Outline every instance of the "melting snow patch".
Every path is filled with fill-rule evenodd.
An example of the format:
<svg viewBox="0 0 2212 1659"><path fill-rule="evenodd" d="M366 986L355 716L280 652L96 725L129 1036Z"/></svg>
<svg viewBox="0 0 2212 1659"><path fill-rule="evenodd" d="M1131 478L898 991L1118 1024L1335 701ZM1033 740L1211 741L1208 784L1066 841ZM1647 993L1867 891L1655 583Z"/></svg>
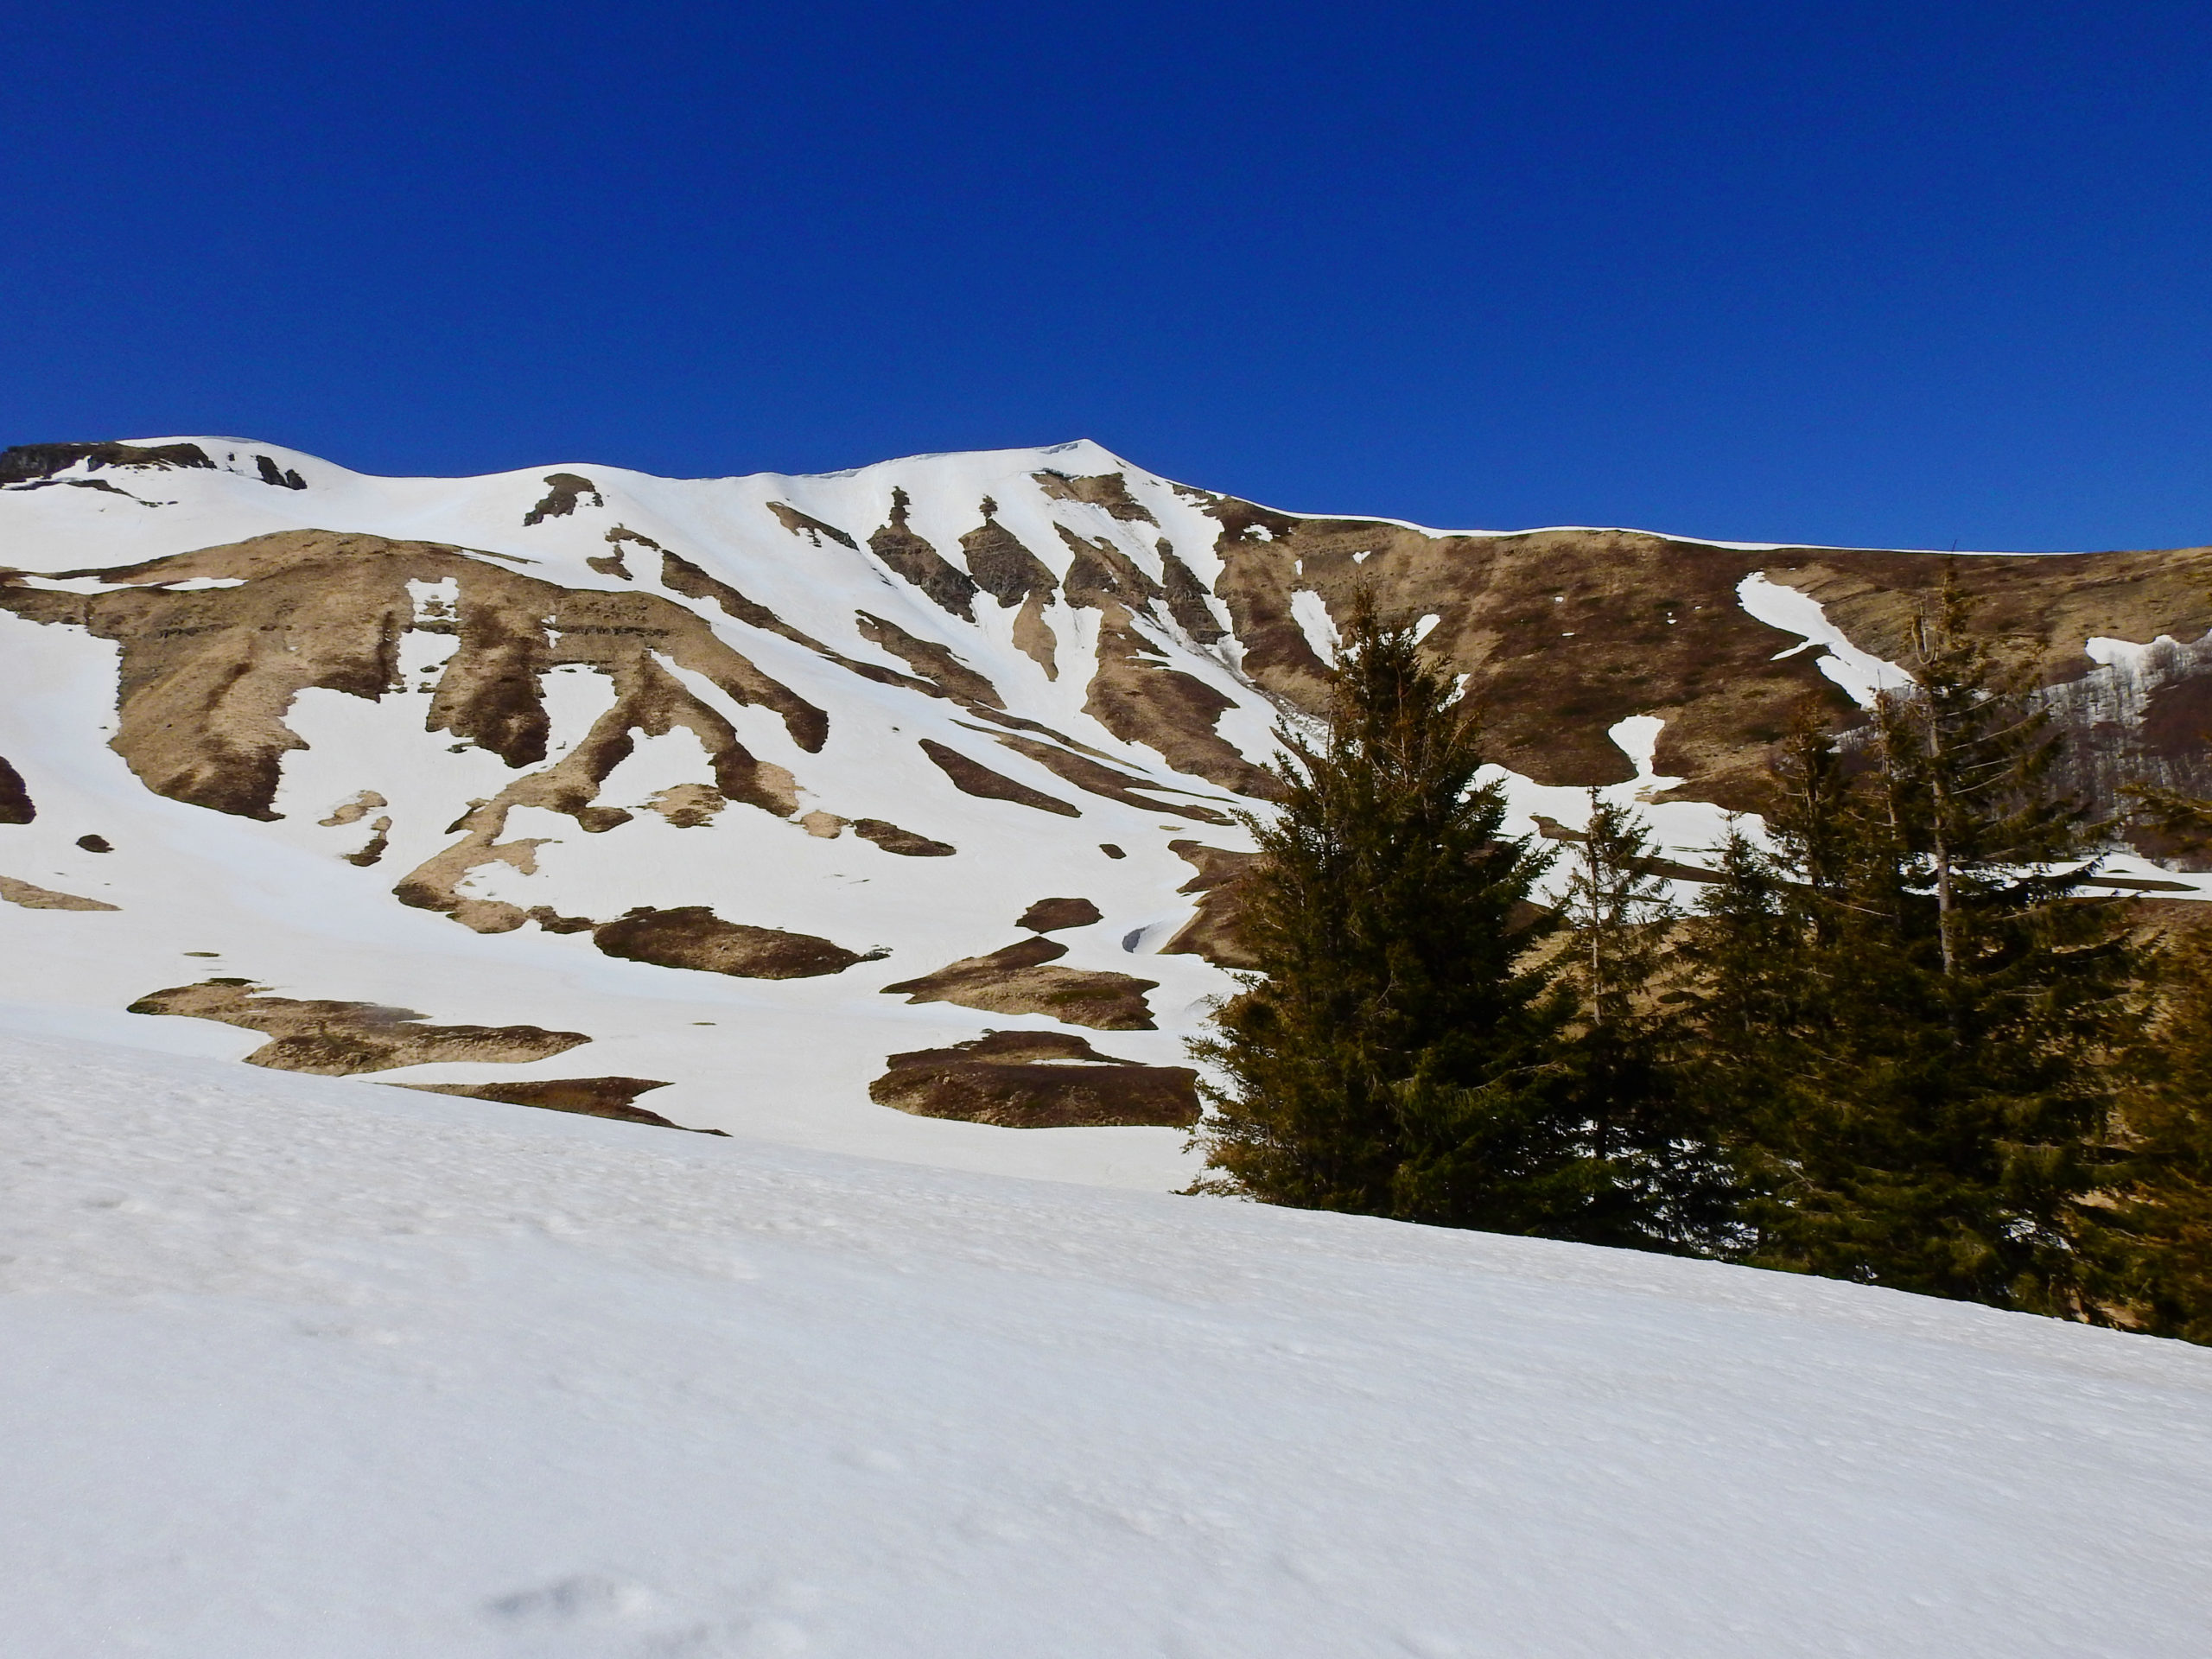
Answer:
<svg viewBox="0 0 2212 1659"><path fill-rule="evenodd" d="M1311 589L1300 589L1292 594L1291 611L1315 655L1325 664L1334 666L1341 640L1323 595Z"/></svg>
<svg viewBox="0 0 2212 1659"><path fill-rule="evenodd" d="M1879 690L1899 689L1913 683L1904 668L1859 648L1827 618L1821 602L1796 589L1769 581L1763 572L1753 572L1738 584L1737 593L1745 611L1757 620L1783 631L1801 635L1803 643L1774 654L1777 661L1817 644L1828 652L1819 660L1819 669L1863 707L1871 707Z"/></svg>

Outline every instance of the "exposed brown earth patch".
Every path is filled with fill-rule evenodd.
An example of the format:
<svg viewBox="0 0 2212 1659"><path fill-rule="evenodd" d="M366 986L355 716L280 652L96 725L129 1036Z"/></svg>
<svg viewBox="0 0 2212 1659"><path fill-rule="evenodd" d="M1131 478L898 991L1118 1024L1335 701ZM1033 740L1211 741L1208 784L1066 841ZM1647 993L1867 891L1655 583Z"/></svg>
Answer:
<svg viewBox="0 0 2212 1659"><path fill-rule="evenodd" d="M466 1062L520 1064L543 1059L590 1041L584 1033L546 1030L537 1027L429 1026L419 1023L427 1017L409 1010L361 1002L296 1000L262 993L244 981L218 980L154 993L130 1005L129 1013L208 1019L263 1033L273 1039L245 1057L247 1063L269 1068L324 1075L348 1075L422 1064Z"/></svg>
<svg viewBox="0 0 2212 1659"><path fill-rule="evenodd" d="M605 531L604 539L612 550L607 555L587 557L587 565L600 574L612 575L624 581L635 580L626 563L625 543L635 543L642 550L657 553L664 551L659 543L651 537L619 524Z"/></svg>
<svg viewBox="0 0 2212 1659"><path fill-rule="evenodd" d="M1163 538L1155 544L1163 563L1165 595L1173 618L1192 640L1202 645L1214 644L1228 637L1228 632L1210 605L1211 593L1198 576L1176 554L1171 543Z"/></svg>
<svg viewBox="0 0 2212 1659"><path fill-rule="evenodd" d="M858 544L850 534L810 516L783 502L769 501L766 506L785 530L796 536L804 537L818 548L825 538L857 551Z"/></svg>
<svg viewBox="0 0 2212 1659"><path fill-rule="evenodd" d="M1048 680L1058 680L1057 637L1044 614L1051 595L1041 593L1032 594L1024 601L1011 631L1011 642L1039 666Z"/></svg>
<svg viewBox="0 0 2212 1659"><path fill-rule="evenodd" d="M593 929L594 942L605 955L663 966L760 979L789 979L835 974L869 957L817 937L728 922L717 918L709 906L698 906L661 910L645 907Z"/></svg>
<svg viewBox="0 0 2212 1659"><path fill-rule="evenodd" d="M720 639L698 615L656 594L565 589L441 545L302 531L89 574L116 585L115 591L86 596L29 588L0 574L0 607L36 621L80 626L123 647L115 748L156 794L239 816L269 818L283 753L303 746L282 719L298 692L314 686L376 701L400 689L398 641L417 623L408 582L458 583L457 615L420 619L423 630L456 634L457 648L439 674L425 726L493 752L518 770L544 761L550 730L542 681L550 669L575 664L610 676L618 703L581 747L608 769L630 751L632 729L659 734L681 722L699 733L734 800L777 793L752 781L758 767L727 722L658 664L661 658L703 677L735 702L773 709L801 748L816 753L827 737L827 716ZM588 765L559 780L567 810L588 803ZM158 584L196 578L238 580L238 587L171 593Z"/></svg>
<svg viewBox="0 0 2212 1659"><path fill-rule="evenodd" d="M769 609L679 556L663 551L662 585L684 596L715 602L728 616L792 641L857 675L875 683L899 686L934 696L944 695L939 689L928 682L875 664L850 659L786 623Z"/></svg>
<svg viewBox="0 0 2212 1659"><path fill-rule="evenodd" d="M1081 897L1043 898L1031 905L1019 918L1015 925L1039 934L1094 925L1103 918L1094 902Z"/></svg>
<svg viewBox="0 0 2212 1659"><path fill-rule="evenodd" d="M1003 698L988 678L960 660L949 647L938 643L920 639L893 623L864 612L855 612L858 630L865 639L906 661L917 677L928 682L942 695L954 701L1003 709Z"/></svg>
<svg viewBox="0 0 2212 1659"><path fill-rule="evenodd" d="M27 824L35 821L35 808L22 776L3 758L0 758L0 824Z"/></svg>
<svg viewBox="0 0 2212 1659"><path fill-rule="evenodd" d="M334 809L331 814L318 822L321 827L342 827L360 821L370 812L389 806L387 799L376 791L364 790Z"/></svg>
<svg viewBox="0 0 2212 1659"><path fill-rule="evenodd" d="M1193 954L1219 967L1248 971L1259 966L1243 930L1249 877L1259 855L1214 848L1186 839L1169 842L1169 849L1194 867L1195 874L1179 889L1179 893L1201 894L1193 917L1163 946L1160 954Z"/></svg>
<svg viewBox="0 0 2212 1659"><path fill-rule="evenodd" d="M702 784L685 783L662 789L648 798L647 805L673 827L683 829L708 826L727 804L727 799L719 791Z"/></svg>
<svg viewBox="0 0 2212 1659"><path fill-rule="evenodd" d="M929 857L954 855L957 850L955 846L912 832L888 822L869 818L855 820L851 826L856 835L897 855Z"/></svg>
<svg viewBox="0 0 2212 1659"><path fill-rule="evenodd" d="M1043 766L1087 792L1144 810L1213 823L1226 823L1230 820L1213 809L1185 803L1164 803L1136 791L1143 790L1176 793L1184 792L1104 766L1083 756L1030 738L999 734L996 741Z"/></svg>
<svg viewBox="0 0 2212 1659"><path fill-rule="evenodd" d="M1158 983L1114 972L1046 966L1065 953L1067 947L1047 938L1033 937L987 956L959 960L929 975L883 988L886 993L906 995L911 1003L944 1001L998 1014L1041 1014L1066 1023L1101 1029L1148 1030L1155 1027L1144 995Z"/></svg>
<svg viewBox="0 0 2212 1659"><path fill-rule="evenodd" d="M1542 783L1582 786L1626 781L1633 771L1605 731L1630 714L1661 716L1656 770L1687 779L1673 796L1755 810L1763 802L1765 760L1797 708L1809 698L1847 723L1858 718L1850 701L1818 671L1816 650L1773 660L1799 639L1746 615L1735 588L1752 571L1810 593L1857 645L1888 658L1900 655L1912 610L1941 584L1944 560L1936 555L1818 550L1745 550L1624 531L1548 531L1501 537L1440 537L1371 520L1299 518L1232 499L1184 491L1219 523L1224 572L1217 586L1244 648L1243 667L1263 690L1312 714L1325 709L1327 676L1289 608L1293 593L1310 588L1342 615L1357 587L1369 587L1389 613L1440 618L1424 644L1452 671L1467 675L1468 694L1484 712L1496 759ZM2048 683L2079 677L2091 670L2081 641L2096 634L2145 642L2160 633L2195 640L2212 624L2212 549L2174 552L1982 556L1957 561L1962 581L1980 601L1974 626L2026 656Z"/></svg>
<svg viewBox="0 0 2212 1659"><path fill-rule="evenodd" d="M639 1095L671 1085L665 1081L619 1077L592 1077L461 1084L394 1083L391 1086L462 1097L491 1101L714 1135L724 1135L726 1132L709 1129L692 1129L632 1103Z"/></svg>
<svg viewBox="0 0 2212 1659"><path fill-rule="evenodd" d="M1006 777L958 752L932 740L920 740L919 747L961 791L978 798L1002 800L1065 817L1081 817L1078 808Z"/></svg>
<svg viewBox="0 0 2212 1659"><path fill-rule="evenodd" d="M1125 475L1116 473L1097 475L1072 476L1048 469L1031 475L1049 499L1078 501L1103 507L1116 520L1158 524L1153 514L1130 494Z"/></svg>
<svg viewBox="0 0 2212 1659"><path fill-rule="evenodd" d="M7 876L0 875L0 899L24 908L88 912L116 912L121 908L112 904L50 890Z"/></svg>
<svg viewBox="0 0 2212 1659"><path fill-rule="evenodd" d="M388 816L381 816L372 822L370 839L359 849L353 853L341 855L345 861L359 868L368 868L378 863L388 848L388 837L394 821Z"/></svg>
<svg viewBox="0 0 2212 1659"><path fill-rule="evenodd" d="M604 505L603 499L591 480L575 474L557 473L545 476L544 482L550 486L548 493L522 518L524 527L534 526L548 518L573 515L583 496L589 495L589 505L596 508Z"/></svg>
<svg viewBox="0 0 2212 1659"><path fill-rule="evenodd" d="M971 577L950 564L930 543L912 530L909 524L910 500L905 489L894 486L889 522L870 537L869 550L886 565L952 615L972 620L972 604L976 588Z"/></svg>
<svg viewBox="0 0 2212 1659"><path fill-rule="evenodd" d="M996 600L1003 608L1034 597L1048 597L1058 590L1058 581L1052 570L995 518L995 503L985 497L982 505L985 524L962 537L963 556L976 585Z"/></svg>
<svg viewBox="0 0 2212 1659"><path fill-rule="evenodd" d="M1148 1066L1099 1053L1083 1039L1058 1033L1000 1032L948 1048L912 1052L888 1056L888 1071L869 1085L872 1101L910 1114L1024 1128L1099 1126L1187 1127L1199 1117L1195 1071L1188 1068Z"/></svg>
<svg viewBox="0 0 2212 1659"><path fill-rule="evenodd" d="M190 443L144 447L113 442L33 444L12 447L0 452L0 485L51 477L83 461L89 472L108 467L147 470L175 468L214 469L215 464L199 446Z"/></svg>
<svg viewBox="0 0 2212 1659"><path fill-rule="evenodd" d="M1267 800L1279 798L1281 785L1266 769L1252 761L1214 729L1220 715L1234 705L1231 698L1187 674L1165 665L1158 645L1137 629L1132 612L1116 601L1102 606L1096 671L1087 691L1084 711L1123 741L1145 744L1159 751L1173 766L1230 791Z"/></svg>

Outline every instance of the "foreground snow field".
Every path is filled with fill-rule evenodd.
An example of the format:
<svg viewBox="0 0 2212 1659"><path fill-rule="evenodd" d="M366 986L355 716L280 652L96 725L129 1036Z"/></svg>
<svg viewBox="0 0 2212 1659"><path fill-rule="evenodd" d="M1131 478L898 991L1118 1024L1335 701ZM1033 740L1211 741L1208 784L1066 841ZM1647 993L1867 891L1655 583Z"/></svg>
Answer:
<svg viewBox="0 0 2212 1659"><path fill-rule="evenodd" d="M2198 1656L2212 1627L2212 1352L1883 1292L1555 1244L881 1163L92 1045L0 1036L0 1630L12 1659L107 1656Z"/></svg>

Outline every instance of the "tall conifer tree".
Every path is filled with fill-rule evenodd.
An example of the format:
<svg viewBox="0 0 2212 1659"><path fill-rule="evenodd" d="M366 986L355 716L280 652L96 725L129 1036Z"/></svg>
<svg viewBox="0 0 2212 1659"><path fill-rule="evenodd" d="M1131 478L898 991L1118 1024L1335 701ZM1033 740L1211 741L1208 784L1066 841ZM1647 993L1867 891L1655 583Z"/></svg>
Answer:
<svg viewBox="0 0 2212 1659"><path fill-rule="evenodd" d="M1363 595L1344 632L1325 736L1281 728L1283 803L1270 820L1249 819L1263 857L1252 873L1246 933L1259 969L1215 1015L1215 1034L1192 1049L1225 1079L1198 1135L1210 1168L1197 1187L1275 1203L1519 1233L1554 1231L1584 1206L1580 1127L1561 1092L1558 1039L1570 1007L1524 960L1548 927L1527 901L1551 855L1504 833L1503 791L1476 782L1484 763L1476 720L1450 677L1425 662L1410 627L1384 621Z"/></svg>
<svg viewBox="0 0 2212 1659"><path fill-rule="evenodd" d="M2126 1323L2153 1333L2212 1344L2212 930L2200 926L2164 943L2156 957L2157 1009L2130 1050L2116 1141L2120 1161L2109 1205L2093 1213L2106 1273L2099 1286Z"/></svg>
<svg viewBox="0 0 2212 1659"><path fill-rule="evenodd" d="M2125 1014L2129 955L2120 902L2083 897L2082 857L2095 828L2054 785L2058 741L2029 684L2002 672L1967 630L1967 602L1948 576L1942 595L1916 620L1907 687L1881 694L1870 728L1848 747L1815 721L1799 727L1778 766L1770 855L1738 838L1704 908L1701 1033L1745 1168L1755 1184L1748 1259L1767 1264L2033 1311L2083 1314L2082 1201L2095 1187L2110 1087L2105 1060Z"/></svg>
<svg viewBox="0 0 2212 1659"><path fill-rule="evenodd" d="M1591 810L1580 839L1568 853L1560 912L1567 938L1558 959L1561 985L1576 998L1578 1014L1566 1058L1572 1095L1585 1122L1588 1160L1583 1167L1586 1205L1565 1234L1586 1242L1704 1254L1716 1249L1730 1233L1735 1192L1701 1102L1685 1084L1682 1021L1669 1001L1675 975L1667 948L1677 915L1668 878L1656 872L1649 831L1636 811L1591 791Z"/></svg>

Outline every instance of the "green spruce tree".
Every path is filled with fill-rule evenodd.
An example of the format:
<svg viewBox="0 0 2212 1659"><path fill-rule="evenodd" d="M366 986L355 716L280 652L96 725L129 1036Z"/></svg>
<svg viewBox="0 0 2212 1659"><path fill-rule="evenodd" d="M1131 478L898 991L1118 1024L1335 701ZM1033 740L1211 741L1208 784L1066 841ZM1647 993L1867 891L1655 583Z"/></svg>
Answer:
<svg viewBox="0 0 2212 1659"><path fill-rule="evenodd" d="M2153 1333L2212 1345L2212 930L2200 925L2162 943L2153 960L2154 1012L2128 1051L2114 1141L2120 1163L2105 1207L2092 1212L2106 1274L2099 1284L2120 1321Z"/></svg>
<svg viewBox="0 0 2212 1659"><path fill-rule="evenodd" d="M1281 728L1281 809L1265 822L1249 818L1263 855L1251 874L1246 934L1259 968L1216 1014L1213 1035L1192 1046L1223 1080L1197 1135L1210 1169L1196 1187L1273 1203L1516 1233L1553 1232L1586 1205L1580 1127L1561 1088L1559 1039L1570 1007L1527 959L1549 927L1529 899L1551 855L1504 833L1503 791L1477 783L1484 761L1477 723L1450 677L1426 662L1409 627L1383 620L1363 595L1345 630L1325 736Z"/></svg>
<svg viewBox="0 0 2212 1659"><path fill-rule="evenodd" d="M2083 857L2097 828L2054 785L2059 741L2029 683L2002 670L1968 629L1968 605L1948 576L1942 595L1917 618L1907 664L1912 683L1881 694L1870 726L1848 744L1816 721L1800 724L1778 765L1769 854L1740 837L1727 851L1700 931L1700 1055L1750 1185L1744 1255L1754 1262L2006 1306L2088 1318L2082 1252L2110 1102L2109 1048L2124 1027L2131 965L2124 901L2085 897Z"/></svg>
<svg viewBox="0 0 2212 1659"><path fill-rule="evenodd" d="M1633 809L1604 799L1593 789L1586 826L1568 856L1560 912L1566 939L1558 961L1560 984L1576 999L1577 1016L1566 1059L1571 1092L1585 1123L1588 1160L1580 1167L1586 1201L1566 1234L1586 1242L1709 1254L1729 1236L1735 1190L1701 1102L1686 1085L1682 1021L1673 1003L1675 972L1668 945L1679 916L1668 877L1657 873L1649 828Z"/></svg>

